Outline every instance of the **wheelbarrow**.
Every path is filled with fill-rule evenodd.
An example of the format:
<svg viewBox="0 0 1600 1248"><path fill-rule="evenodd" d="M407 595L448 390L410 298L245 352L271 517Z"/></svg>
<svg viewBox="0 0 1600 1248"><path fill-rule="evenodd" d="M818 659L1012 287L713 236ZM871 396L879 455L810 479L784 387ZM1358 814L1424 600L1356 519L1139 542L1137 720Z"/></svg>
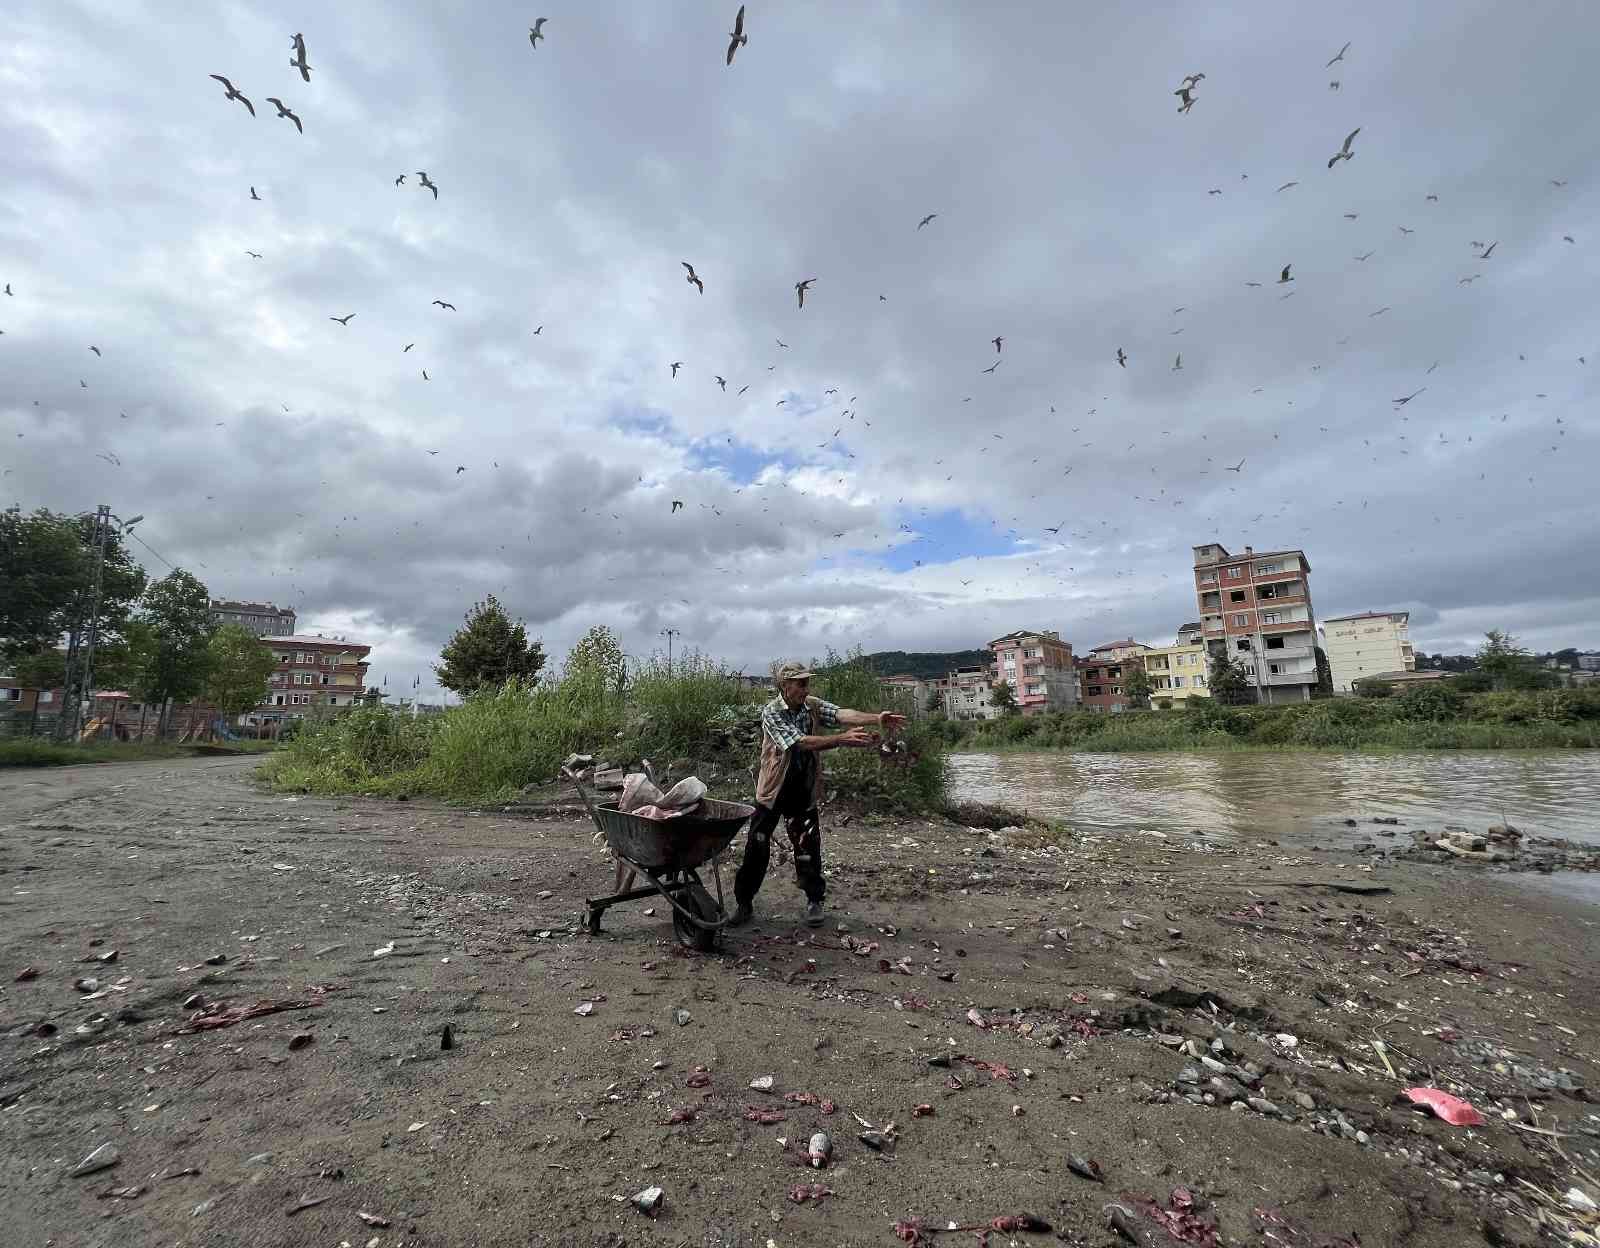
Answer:
<svg viewBox="0 0 1600 1248"><path fill-rule="evenodd" d="M586 923L590 934L600 934L603 912L620 903L659 895L672 906L674 935L681 946L704 952L714 948L718 934L727 923L718 860L755 809L751 805L706 798L695 813L658 821L622 812L614 805L597 805L574 773L564 767L563 772L573 782L598 831L603 834L614 857L648 882L647 886L626 889L601 898L586 899ZM716 889L715 899L704 885L698 869L710 862Z"/></svg>

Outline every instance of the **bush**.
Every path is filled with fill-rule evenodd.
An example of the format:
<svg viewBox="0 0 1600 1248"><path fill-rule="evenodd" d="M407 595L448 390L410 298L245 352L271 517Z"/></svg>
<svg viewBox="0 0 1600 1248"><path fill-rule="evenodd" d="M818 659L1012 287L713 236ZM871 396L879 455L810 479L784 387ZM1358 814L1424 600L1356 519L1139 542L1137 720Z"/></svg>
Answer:
<svg viewBox="0 0 1600 1248"><path fill-rule="evenodd" d="M1441 722L1460 718L1465 706L1465 698L1443 680L1414 685L1407 689L1398 700L1395 712L1399 719L1415 722Z"/></svg>

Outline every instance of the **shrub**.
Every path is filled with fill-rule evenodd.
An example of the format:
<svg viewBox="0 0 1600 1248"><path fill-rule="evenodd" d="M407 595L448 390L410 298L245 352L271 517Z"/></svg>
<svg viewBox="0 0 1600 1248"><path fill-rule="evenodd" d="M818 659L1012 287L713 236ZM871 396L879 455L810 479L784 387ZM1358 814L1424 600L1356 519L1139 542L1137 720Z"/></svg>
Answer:
<svg viewBox="0 0 1600 1248"><path fill-rule="evenodd" d="M1405 691L1397 701L1395 713L1399 719L1415 722L1439 722L1460 719L1465 703L1464 697L1442 680L1412 686Z"/></svg>

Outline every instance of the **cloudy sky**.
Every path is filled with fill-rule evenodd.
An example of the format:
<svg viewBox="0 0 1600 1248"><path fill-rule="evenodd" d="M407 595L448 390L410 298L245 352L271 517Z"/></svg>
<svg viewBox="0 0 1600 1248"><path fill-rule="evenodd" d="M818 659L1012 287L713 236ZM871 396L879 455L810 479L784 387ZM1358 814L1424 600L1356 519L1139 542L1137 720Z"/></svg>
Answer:
<svg viewBox="0 0 1600 1248"><path fill-rule="evenodd" d="M970 647L1018 627L1056 628L1081 650L1119 636L1162 642L1194 615L1192 544L1306 549L1318 615L1405 607L1422 649L1468 650L1486 627L1507 626L1535 646L1600 645L1600 314L1600 132L1588 107L1598 15L1581 0L1516 9L1474 0L1395 5L947 3L751 3L745 48L723 65L734 4L541 1L545 41L529 47L533 8L499 3L141 4L128 0L19 0L0 51L0 282L0 501L143 515L147 567L185 566L220 594L293 604L305 631L345 632L374 643L374 673L408 689L474 599L493 591L558 655L592 623L610 623L638 656L665 645L660 632L755 671L783 653ZM308 42L309 84L288 63L296 29ZM1202 71L1192 112L1178 113L1175 87ZM257 110L226 99L212 72L228 75ZM1325 164L1355 126L1354 160Z"/></svg>

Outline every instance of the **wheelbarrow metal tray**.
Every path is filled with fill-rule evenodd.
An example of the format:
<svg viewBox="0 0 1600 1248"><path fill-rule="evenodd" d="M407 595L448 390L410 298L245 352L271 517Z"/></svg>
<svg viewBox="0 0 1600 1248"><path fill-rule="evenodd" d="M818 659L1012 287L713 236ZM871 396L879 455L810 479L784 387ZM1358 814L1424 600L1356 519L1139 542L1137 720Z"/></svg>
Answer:
<svg viewBox="0 0 1600 1248"><path fill-rule="evenodd" d="M677 871L693 869L708 861L727 847L755 809L750 805L707 798L695 814L659 821L621 812L613 805L598 805L592 813L606 835L609 847L615 855L647 871Z"/></svg>

